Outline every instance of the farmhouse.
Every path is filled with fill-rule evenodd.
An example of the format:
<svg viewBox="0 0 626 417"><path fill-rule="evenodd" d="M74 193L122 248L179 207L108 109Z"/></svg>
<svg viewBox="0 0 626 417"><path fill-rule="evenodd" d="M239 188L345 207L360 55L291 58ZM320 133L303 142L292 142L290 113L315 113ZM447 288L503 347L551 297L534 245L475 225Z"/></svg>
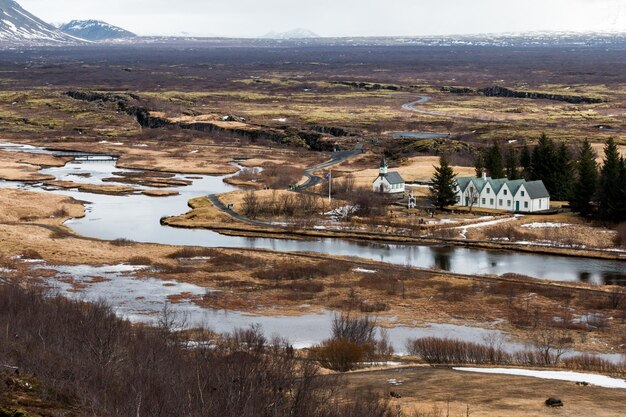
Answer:
<svg viewBox="0 0 626 417"><path fill-rule="evenodd" d="M380 164L379 175L373 183L373 191L378 192L391 194L400 193L404 193L405 189L405 181L398 172L388 172L388 166L384 157L383 157Z"/></svg>
<svg viewBox="0 0 626 417"><path fill-rule="evenodd" d="M544 211L550 209L550 196L542 181L535 181L499 179L493 179L483 174L483 178L469 177L457 178L456 183L457 205L502 210L514 212L526 212L530 213Z"/></svg>

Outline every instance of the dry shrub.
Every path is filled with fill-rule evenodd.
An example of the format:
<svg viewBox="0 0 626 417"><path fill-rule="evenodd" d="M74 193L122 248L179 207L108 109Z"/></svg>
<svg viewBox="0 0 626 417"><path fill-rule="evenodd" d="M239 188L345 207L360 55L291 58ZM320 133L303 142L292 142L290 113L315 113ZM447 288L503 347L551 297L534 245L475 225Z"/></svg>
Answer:
<svg viewBox="0 0 626 417"><path fill-rule="evenodd" d="M43 259L39 252L33 249L26 249L21 252L20 257L23 259L37 259L35 260Z"/></svg>
<svg viewBox="0 0 626 417"><path fill-rule="evenodd" d="M294 292L305 293L320 293L324 291L324 284L308 280L301 281L296 281L291 283L284 287L285 288L290 290Z"/></svg>
<svg viewBox="0 0 626 417"><path fill-rule="evenodd" d="M153 271L165 274L188 274L196 272L197 270L195 267L187 265L176 264L174 265L163 263L156 263L151 266Z"/></svg>
<svg viewBox="0 0 626 417"><path fill-rule="evenodd" d="M136 244L137 243L129 239L123 238L119 238L109 242L111 245L121 247L127 247L132 246Z"/></svg>
<svg viewBox="0 0 626 417"><path fill-rule="evenodd" d="M309 357L319 363L322 367L340 372L347 372L356 368L358 364L364 360L365 354L364 347L350 340L343 338L338 339L331 339L324 341L320 344L310 349Z"/></svg>
<svg viewBox="0 0 626 417"><path fill-rule="evenodd" d="M439 284L438 292L437 296L442 300L450 302L458 302L462 301L466 299L468 295L468 288L465 286L455 286L447 282L443 282Z"/></svg>
<svg viewBox="0 0 626 417"><path fill-rule="evenodd" d="M144 256L136 256L129 258L127 262L129 265L138 266L148 266L152 264L152 260L148 257Z"/></svg>
<svg viewBox="0 0 626 417"><path fill-rule="evenodd" d="M319 378L314 364L296 359L292 348L280 340L267 340L258 328L238 330L215 341L208 332L202 335L202 343L189 350L184 334L173 333L169 325L174 321L163 318L161 327L134 326L129 322L117 318L112 310L102 304L87 304L50 296L11 285L0 285L0 363L18 366L20 375L35 376L47 400L72 405L80 413L84 410L97 410L98 415L112 416L163 417L180 416L263 417L284 416L313 417L386 417L391 415L385 402L376 397L345 397L335 394L344 388L343 382L334 378ZM354 361L348 350L347 363Z"/></svg>
<svg viewBox="0 0 626 417"><path fill-rule="evenodd" d="M214 249L203 247L184 247L166 256L171 259L185 259L201 257L210 257L216 254L216 252Z"/></svg>
<svg viewBox="0 0 626 417"><path fill-rule="evenodd" d="M72 236L71 232L65 229L61 228L57 228L50 234L51 239L63 239L68 238Z"/></svg>
<svg viewBox="0 0 626 417"><path fill-rule="evenodd" d="M626 249L626 222L624 222L619 224L616 228L617 235L615 243L616 243L616 246L625 247Z"/></svg>
<svg viewBox="0 0 626 417"><path fill-rule="evenodd" d="M570 357L562 359L562 364L569 369L600 372L605 373L614 373L623 372L624 368L609 361L592 355L578 355Z"/></svg>
<svg viewBox="0 0 626 417"><path fill-rule="evenodd" d="M360 311L363 313L370 313L381 312L390 310L390 305L386 303L376 302L371 302L363 301L360 306Z"/></svg>
<svg viewBox="0 0 626 417"><path fill-rule="evenodd" d="M385 274L371 274L367 273L359 281L358 285L363 288L373 289L384 292L389 295L395 295L403 291L404 285L402 281L396 277Z"/></svg>
<svg viewBox="0 0 626 417"><path fill-rule="evenodd" d="M511 356L501 349L477 343L467 342L455 339L428 337L408 340L406 346L407 350L411 355L420 357L429 363L442 364L463 364L467 363L482 364L506 364L511 362Z"/></svg>
<svg viewBox="0 0 626 417"><path fill-rule="evenodd" d="M297 264L290 262L275 262L270 266L254 273L253 277L264 280L287 281L303 279L315 279L322 278L347 272L351 267L346 264L338 262L329 262L320 263L316 265Z"/></svg>
<svg viewBox="0 0 626 417"><path fill-rule="evenodd" d="M62 208L55 210L52 214L53 217L60 218L64 218L69 216L69 212L64 208L66 207L62 207Z"/></svg>

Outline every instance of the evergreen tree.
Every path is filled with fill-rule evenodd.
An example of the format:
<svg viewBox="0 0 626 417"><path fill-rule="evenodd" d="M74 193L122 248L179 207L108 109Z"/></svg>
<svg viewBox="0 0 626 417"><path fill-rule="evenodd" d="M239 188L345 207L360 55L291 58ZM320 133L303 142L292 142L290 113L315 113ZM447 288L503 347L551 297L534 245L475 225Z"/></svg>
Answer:
<svg viewBox="0 0 626 417"><path fill-rule="evenodd" d="M561 143L557 151L556 158L556 170L554 173L554 180L555 188L554 197L556 200L567 201L570 199L572 193L574 176L574 171L569 150L565 143Z"/></svg>
<svg viewBox="0 0 626 417"><path fill-rule="evenodd" d="M626 160L623 156L621 160L620 181L619 179L620 186L618 198L618 202L617 207L618 207L617 220L621 222L622 221L626 220Z"/></svg>
<svg viewBox="0 0 626 417"><path fill-rule="evenodd" d="M530 180L532 175L531 171L532 163L532 159L531 152L527 144L525 144L521 151L520 160L520 164L522 168L522 177L527 180Z"/></svg>
<svg viewBox="0 0 626 417"><path fill-rule="evenodd" d="M481 176L482 178L484 171L485 173L485 166L483 152L478 152L480 153L476 156L475 165L476 176L480 178Z"/></svg>
<svg viewBox="0 0 626 417"><path fill-rule="evenodd" d="M520 179L520 174L518 168L518 161L517 152L512 147L508 147L506 154L506 177L510 180L515 180Z"/></svg>
<svg viewBox="0 0 626 417"><path fill-rule="evenodd" d="M546 188L551 195L556 195L559 191L557 178L559 170L559 159L554 142L544 134L541 135L538 145L534 149L532 155L531 176L531 180L542 180Z"/></svg>
<svg viewBox="0 0 626 417"><path fill-rule="evenodd" d="M457 200L455 191L456 185L456 175L445 157L441 155L440 160L440 166L435 168L435 173L431 179L432 185L430 189L431 196L430 197L432 204L439 209L456 204Z"/></svg>
<svg viewBox="0 0 626 417"><path fill-rule="evenodd" d="M493 146L489 148L486 154L484 164L485 162L485 168L489 176L493 178L502 178L505 176L505 172L504 159L498 143L494 142Z"/></svg>
<svg viewBox="0 0 626 417"><path fill-rule="evenodd" d="M598 178L598 167L596 161L596 154L588 140L585 140L581 149L579 158L576 165L574 185L574 192L571 194L570 203L574 211L586 217L593 214L594 208L593 201L596 195Z"/></svg>
<svg viewBox="0 0 626 417"><path fill-rule="evenodd" d="M624 191L624 184L621 179L623 174L624 166L623 159L620 158L617 146L613 138L610 138L607 142L604 149L605 157L600 176L598 187L598 203L599 217L604 220L611 221L616 221L620 220L620 214L623 209L619 207Z"/></svg>

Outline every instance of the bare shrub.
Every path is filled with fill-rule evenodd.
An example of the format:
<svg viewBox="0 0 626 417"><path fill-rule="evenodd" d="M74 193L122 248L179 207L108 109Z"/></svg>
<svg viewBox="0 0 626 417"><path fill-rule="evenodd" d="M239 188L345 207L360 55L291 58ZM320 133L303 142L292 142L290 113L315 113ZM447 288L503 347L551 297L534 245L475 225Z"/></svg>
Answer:
<svg viewBox="0 0 626 417"><path fill-rule="evenodd" d="M340 372L347 372L355 369L358 364L364 360L365 356L364 347L350 340L344 338L332 339L324 341L320 344L310 349L309 357L320 363L322 367Z"/></svg>
<svg viewBox="0 0 626 417"><path fill-rule="evenodd" d="M69 216L69 212L64 208L66 207L63 207L56 210L52 213L52 217L59 218L64 218Z"/></svg>
<svg viewBox="0 0 626 417"><path fill-rule="evenodd" d="M306 280L302 281L298 281L290 283L286 288L290 290L295 292L310 293L319 293L324 291L324 284L315 282L310 280Z"/></svg>
<svg viewBox="0 0 626 417"><path fill-rule="evenodd" d="M323 262L313 266L311 265L297 264L290 262L275 262L270 266L254 273L253 277L264 280L287 281L305 279L315 279L344 273L351 267L341 262Z"/></svg>
<svg viewBox="0 0 626 417"><path fill-rule="evenodd" d="M320 378L313 363L296 359L292 347L279 340L267 340L258 327L240 330L214 340L209 332L202 332L203 343L190 350L180 334L173 334L169 323L157 328L138 326L117 318L111 309L102 304L87 304L50 296L3 283L0 289L0 362L17 366L21 375L35 376L50 401L68 401L79 410L98 410L97 415L151 417L189 416L258 417L289 416L314 417L391 417L387 402L375 396L343 396L335 394L344 387L339 379ZM328 358L332 363L343 364L338 369L350 369L350 364L360 360L361 348L348 342L349 349L331 349Z"/></svg>
<svg viewBox="0 0 626 417"><path fill-rule="evenodd" d="M501 349L495 347L477 343L467 342L455 339L428 337L408 340L406 346L407 350L411 355L422 357L427 363L448 364L463 364L467 363L482 364L504 364L511 363L512 359L510 355Z"/></svg>
<svg viewBox="0 0 626 417"><path fill-rule="evenodd" d="M21 252L20 257L23 259L37 259L35 260L43 259L39 252L33 249L26 249Z"/></svg>
<svg viewBox="0 0 626 417"><path fill-rule="evenodd" d="M375 343L376 329L376 321L369 316L366 315L361 317L352 317L349 315L339 314L334 317L332 325L332 335L334 339L345 339L362 346L367 345L371 345Z"/></svg>
<svg viewBox="0 0 626 417"><path fill-rule="evenodd" d="M144 256L136 256L129 258L127 262L129 265L140 266L148 266L152 264L152 260L148 257Z"/></svg>
<svg viewBox="0 0 626 417"><path fill-rule="evenodd" d="M132 246L136 244L137 243L129 239L123 238L119 238L109 242L111 245L121 247L125 247Z"/></svg>
<svg viewBox="0 0 626 417"><path fill-rule="evenodd" d="M210 257L216 254L216 252L214 249L202 247L184 247L166 256L171 259L186 259L204 257Z"/></svg>
<svg viewBox="0 0 626 417"><path fill-rule="evenodd" d="M358 285L364 288L373 289L384 292L389 295L394 295L402 291L403 287L403 282L397 278L392 275L384 274L371 274L367 273L359 281Z"/></svg>
<svg viewBox="0 0 626 417"><path fill-rule="evenodd" d="M371 313L387 311L391 308L389 304L380 302L371 302L363 301L360 305L360 311L363 313Z"/></svg>
<svg viewBox="0 0 626 417"><path fill-rule="evenodd" d="M51 239L63 239L68 238L72 236L71 232L65 229L61 228L57 228L50 234Z"/></svg>
<svg viewBox="0 0 626 417"><path fill-rule="evenodd" d="M623 368L607 360L591 355L577 355L575 356L569 357L562 359L562 364L569 369L578 370L593 371L605 373L617 373L623 371Z"/></svg>

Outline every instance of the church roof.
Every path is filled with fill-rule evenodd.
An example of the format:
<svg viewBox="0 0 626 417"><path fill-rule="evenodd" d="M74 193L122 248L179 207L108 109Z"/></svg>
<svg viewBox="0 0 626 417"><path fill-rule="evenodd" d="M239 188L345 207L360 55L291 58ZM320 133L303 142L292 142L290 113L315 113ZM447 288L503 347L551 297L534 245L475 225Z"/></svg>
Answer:
<svg viewBox="0 0 626 417"><path fill-rule="evenodd" d="M389 172L385 174L380 174L379 177L383 177L391 184L402 184L406 182L404 180L398 172Z"/></svg>

